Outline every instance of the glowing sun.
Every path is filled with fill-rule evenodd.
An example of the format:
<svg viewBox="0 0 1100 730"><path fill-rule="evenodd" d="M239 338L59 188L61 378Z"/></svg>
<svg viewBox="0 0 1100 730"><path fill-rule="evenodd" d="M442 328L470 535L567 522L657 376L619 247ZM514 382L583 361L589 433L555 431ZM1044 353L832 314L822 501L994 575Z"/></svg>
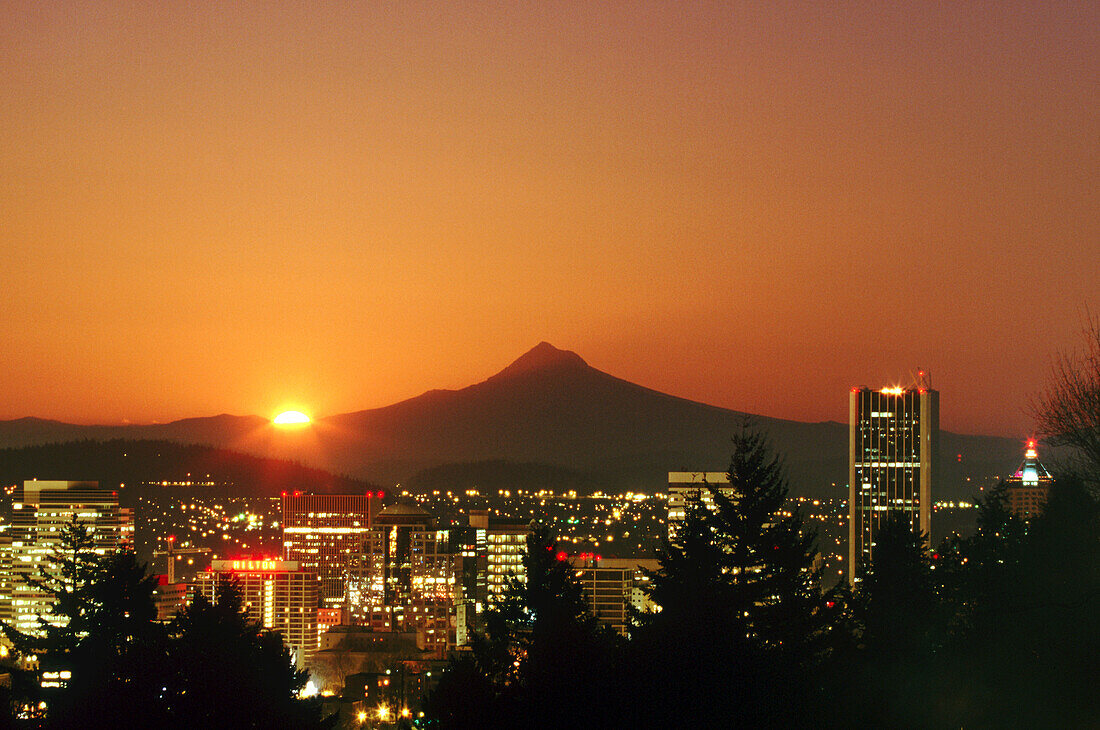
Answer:
<svg viewBox="0 0 1100 730"><path fill-rule="evenodd" d="M299 411L285 411L274 417L273 422L274 424L282 426L305 425L310 423L311 419L305 414Z"/></svg>

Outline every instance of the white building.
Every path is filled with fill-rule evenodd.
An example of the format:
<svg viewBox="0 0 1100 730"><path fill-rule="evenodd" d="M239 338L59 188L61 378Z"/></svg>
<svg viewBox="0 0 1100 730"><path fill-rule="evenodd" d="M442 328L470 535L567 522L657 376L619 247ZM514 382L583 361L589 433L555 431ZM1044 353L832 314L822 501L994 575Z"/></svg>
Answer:
<svg viewBox="0 0 1100 730"><path fill-rule="evenodd" d="M40 576L42 570L56 579L61 575L55 554L61 543L63 526L75 519L87 526L92 540L91 551L102 556L117 550L123 537L117 491L99 488L98 482L80 481L45 481L31 480L16 488L12 496L12 517L10 527L0 547L0 569L4 574L4 582L0 589L0 616L24 634L38 636L45 633L38 620L39 615L56 626L63 623L48 612L53 596L25 583L24 576Z"/></svg>

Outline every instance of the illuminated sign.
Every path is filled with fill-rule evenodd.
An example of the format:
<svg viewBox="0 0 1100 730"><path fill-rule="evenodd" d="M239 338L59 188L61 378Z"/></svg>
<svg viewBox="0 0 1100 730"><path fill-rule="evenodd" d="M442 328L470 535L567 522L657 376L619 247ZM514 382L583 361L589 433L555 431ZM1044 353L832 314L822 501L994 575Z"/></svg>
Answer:
<svg viewBox="0 0 1100 730"><path fill-rule="evenodd" d="M299 570L299 563L295 561L285 561L273 559L242 559L238 560L213 560L210 566L214 572L292 572Z"/></svg>

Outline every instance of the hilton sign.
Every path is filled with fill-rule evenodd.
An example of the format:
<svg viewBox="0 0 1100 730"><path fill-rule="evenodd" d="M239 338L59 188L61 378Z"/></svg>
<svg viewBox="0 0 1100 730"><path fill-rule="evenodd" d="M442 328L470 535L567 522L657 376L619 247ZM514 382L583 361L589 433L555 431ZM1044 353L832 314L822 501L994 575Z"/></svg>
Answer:
<svg viewBox="0 0 1100 730"><path fill-rule="evenodd" d="M294 572L299 570L299 561L285 561L270 559L255 560L251 559L241 560L213 560L211 564L212 571L217 572Z"/></svg>

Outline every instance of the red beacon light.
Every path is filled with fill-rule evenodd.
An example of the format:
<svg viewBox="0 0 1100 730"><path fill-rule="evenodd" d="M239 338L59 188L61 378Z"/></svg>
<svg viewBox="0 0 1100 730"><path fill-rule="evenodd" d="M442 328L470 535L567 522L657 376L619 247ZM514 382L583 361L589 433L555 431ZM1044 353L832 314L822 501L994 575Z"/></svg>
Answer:
<svg viewBox="0 0 1100 730"><path fill-rule="evenodd" d="M381 490L377 492L377 498L380 499L380 500L384 498L385 494L385 493Z"/></svg>
<svg viewBox="0 0 1100 730"><path fill-rule="evenodd" d="M567 560L568 556L565 551L559 551L556 556L556 558L559 562L563 562Z"/></svg>

